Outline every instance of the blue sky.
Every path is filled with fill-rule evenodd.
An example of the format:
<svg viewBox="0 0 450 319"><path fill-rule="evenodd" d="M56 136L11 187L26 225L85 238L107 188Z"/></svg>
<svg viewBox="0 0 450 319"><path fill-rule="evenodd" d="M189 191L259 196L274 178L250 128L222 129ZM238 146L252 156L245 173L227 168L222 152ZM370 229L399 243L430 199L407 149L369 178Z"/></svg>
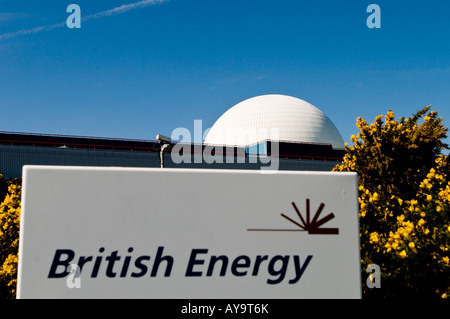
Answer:
<svg viewBox="0 0 450 319"><path fill-rule="evenodd" d="M397 116L408 116L430 103L444 119L447 128L450 123L450 1L356 0L352 1L248 0L168 0L158 4L142 6L112 15L102 15L83 21L85 17L139 1L127 0L94 1L90 0L50 1L0 0L0 130L26 132L145 139L154 139L157 134L171 135L173 128L184 127L193 130L194 120L203 119L203 129L211 127L219 116L238 102L258 95L275 93L294 96L309 102L325 112L338 128L347 143L356 132L356 118L361 116L371 123L375 117L392 109ZM82 21L81 29L69 29L64 23L69 15L65 9L72 3L80 5ZM368 29L366 7L373 2L381 7L381 29ZM37 32L29 31L41 26L48 28Z"/></svg>

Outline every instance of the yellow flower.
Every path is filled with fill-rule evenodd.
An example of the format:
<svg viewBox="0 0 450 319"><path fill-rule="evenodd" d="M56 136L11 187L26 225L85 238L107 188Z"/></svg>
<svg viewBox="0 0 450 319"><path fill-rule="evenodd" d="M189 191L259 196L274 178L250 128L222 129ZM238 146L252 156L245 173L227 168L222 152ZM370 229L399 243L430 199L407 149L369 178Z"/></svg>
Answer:
<svg viewBox="0 0 450 319"><path fill-rule="evenodd" d="M446 265L449 265L449 257L446 256L442 258L442 259Z"/></svg>
<svg viewBox="0 0 450 319"><path fill-rule="evenodd" d="M418 225L420 226L422 226L427 222L425 220L421 219L418 221Z"/></svg>
<svg viewBox="0 0 450 319"><path fill-rule="evenodd" d="M370 196L369 201L371 203L375 201L375 202L378 201L379 197L379 196L377 192L375 192Z"/></svg>
<svg viewBox="0 0 450 319"><path fill-rule="evenodd" d="M414 242L410 242L408 246L412 249L412 248L416 247L415 246Z"/></svg>
<svg viewBox="0 0 450 319"><path fill-rule="evenodd" d="M407 256L407 254L405 250L402 250L399 255L401 258L406 258Z"/></svg>
<svg viewBox="0 0 450 319"><path fill-rule="evenodd" d="M386 117L390 120L392 120L395 116L393 111L391 110L389 110L386 115Z"/></svg>
<svg viewBox="0 0 450 319"><path fill-rule="evenodd" d="M378 233L376 232L374 232L370 234L370 243L375 243L375 244L379 242Z"/></svg>

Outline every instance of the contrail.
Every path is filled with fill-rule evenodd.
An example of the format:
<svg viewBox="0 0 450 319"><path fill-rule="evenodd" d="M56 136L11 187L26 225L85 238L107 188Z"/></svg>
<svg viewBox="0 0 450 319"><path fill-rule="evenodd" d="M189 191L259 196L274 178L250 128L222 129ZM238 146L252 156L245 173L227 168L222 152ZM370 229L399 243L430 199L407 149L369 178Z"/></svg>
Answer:
<svg viewBox="0 0 450 319"><path fill-rule="evenodd" d="M85 20L104 17L106 16L119 15L127 12L137 8L142 8L151 5L159 4L165 2L169 1L167 0L145 0L134 3L126 4L125 4L115 8L97 13L89 15L84 18Z"/></svg>
<svg viewBox="0 0 450 319"><path fill-rule="evenodd" d="M133 3L124 4L120 6L107 10L92 14L81 18L82 22L88 20L96 19L109 16L118 15L125 13L134 9L148 7L146 6L154 5L169 1L170 0L144 0ZM43 31L47 31L66 26L66 21L51 25L40 26L30 29L25 29L13 32L8 33L0 34L0 41L9 39L14 38L18 36L38 33Z"/></svg>
<svg viewBox="0 0 450 319"><path fill-rule="evenodd" d="M66 22L56 24L52 25L40 26L30 29L25 29L13 32L2 34L0 34L0 40L5 40L9 39L14 38L21 35L25 35L37 33L42 31L46 31L50 30L64 26Z"/></svg>

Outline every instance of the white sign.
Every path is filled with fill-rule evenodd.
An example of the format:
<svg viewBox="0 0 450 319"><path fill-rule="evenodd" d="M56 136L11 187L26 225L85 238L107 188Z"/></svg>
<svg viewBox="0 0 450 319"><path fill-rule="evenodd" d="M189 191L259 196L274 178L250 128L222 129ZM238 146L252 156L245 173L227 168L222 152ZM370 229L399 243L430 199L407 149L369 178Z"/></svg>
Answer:
<svg viewBox="0 0 450 319"><path fill-rule="evenodd" d="M361 298L361 286L357 192L357 174L351 173L280 171L274 174L262 174L258 171L242 170L103 168L35 166L24 166L18 277L18 298L308 298Z"/></svg>

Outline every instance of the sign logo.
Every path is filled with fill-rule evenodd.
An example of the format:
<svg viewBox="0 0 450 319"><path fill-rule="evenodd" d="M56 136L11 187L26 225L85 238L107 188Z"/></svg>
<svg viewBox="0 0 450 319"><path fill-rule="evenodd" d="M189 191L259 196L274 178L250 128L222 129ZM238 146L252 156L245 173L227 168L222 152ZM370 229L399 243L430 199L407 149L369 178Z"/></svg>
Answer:
<svg viewBox="0 0 450 319"><path fill-rule="evenodd" d="M310 200L308 197L306 200L306 214L305 219L303 216L294 201L292 204L293 208L299 220L297 221L290 217L282 213L281 216L298 227L294 229L257 229L255 228L246 230L251 231L306 231L310 235L314 235L318 234L325 235L339 235L339 228L322 228L321 226L328 222L336 216L332 212L324 217L320 219L319 218L325 206L324 202L320 204L311 220L310 207Z"/></svg>

